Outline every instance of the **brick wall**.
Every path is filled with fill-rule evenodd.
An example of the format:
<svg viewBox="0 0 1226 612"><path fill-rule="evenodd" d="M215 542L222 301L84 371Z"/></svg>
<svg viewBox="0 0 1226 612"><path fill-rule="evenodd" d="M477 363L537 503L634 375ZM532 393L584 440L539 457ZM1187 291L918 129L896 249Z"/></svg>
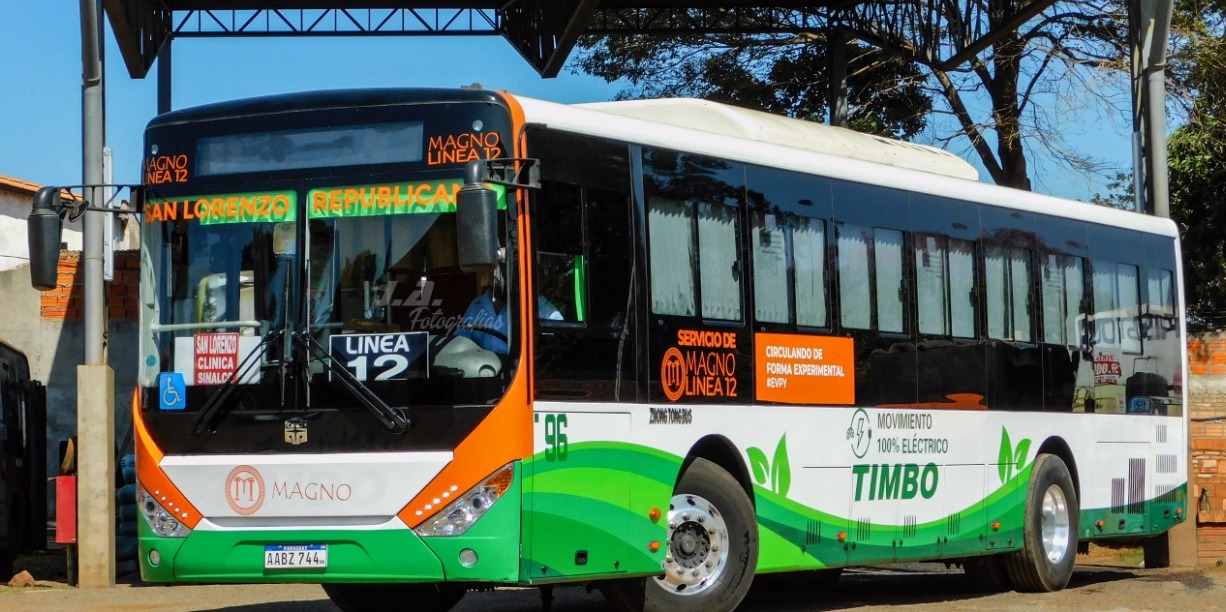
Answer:
<svg viewBox="0 0 1226 612"><path fill-rule="evenodd" d="M1188 406L1191 420L1190 433L1192 461L1190 511L1196 512L1197 524L1198 556L1201 564L1214 565L1226 558L1226 332L1211 332L1190 338L1188 344L1189 373Z"/></svg>
<svg viewBox="0 0 1226 612"><path fill-rule="evenodd" d="M82 272L81 253L76 251L63 251L58 266L57 285L55 289L41 293L41 318L45 320L60 321L82 320L84 307L84 277ZM137 251L115 251L114 280L107 283L105 289L109 320L137 320L139 312L139 256Z"/></svg>

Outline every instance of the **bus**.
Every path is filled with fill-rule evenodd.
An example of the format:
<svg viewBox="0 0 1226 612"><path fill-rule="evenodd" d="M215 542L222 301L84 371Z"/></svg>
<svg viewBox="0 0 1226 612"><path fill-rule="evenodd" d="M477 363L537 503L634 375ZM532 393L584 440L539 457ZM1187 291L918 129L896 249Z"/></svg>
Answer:
<svg viewBox="0 0 1226 612"><path fill-rule="evenodd" d="M32 380L26 354L0 338L0 575L12 575L14 560L19 553L42 550L47 546L47 509L45 388L38 380Z"/></svg>
<svg viewBox="0 0 1226 612"><path fill-rule="evenodd" d="M981 184L971 166L940 150L696 100L663 100L564 105L479 88L324 91L218 103L159 115L147 125L142 171L140 368L133 409L139 490L141 576L150 583L319 582L341 610L375 610L410 601L420 610L449 610L469 589L582 583L601 589L618 610L734 610L757 576L786 573L826 581L846 566L932 560L958 564L989 588L1052 592L1067 585L1077 552L1096 539L1153 537L1187 519L1187 426L1179 236L1168 220Z"/></svg>

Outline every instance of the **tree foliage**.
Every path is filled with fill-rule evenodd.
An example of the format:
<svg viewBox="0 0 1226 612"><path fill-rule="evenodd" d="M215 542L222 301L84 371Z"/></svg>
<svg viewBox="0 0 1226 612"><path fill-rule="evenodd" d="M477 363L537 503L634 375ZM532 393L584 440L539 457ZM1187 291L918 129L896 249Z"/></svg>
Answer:
<svg viewBox="0 0 1226 612"><path fill-rule="evenodd" d="M1186 303L1185 308L1193 325L1220 327L1226 320L1226 243L1221 236L1226 226L1226 113L1226 2L1183 1L1177 4L1174 23L1184 39L1174 79L1195 96L1186 122L1171 135L1168 146L1170 204L1172 215L1179 226L1183 242Z"/></svg>
<svg viewBox="0 0 1226 612"><path fill-rule="evenodd" d="M648 35L585 39L578 58L578 69L610 81L626 78L632 86L618 94L618 98L695 97L815 121L823 121L829 108L829 73L828 48L824 38L757 35L702 35L667 37ZM925 126L925 117L932 107L922 88L923 76L915 66L861 43L848 48L848 117L850 126L860 131L905 139L914 138Z"/></svg>
<svg viewBox="0 0 1226 612"><path fill-rule="evenodd" d="M848 94L850 123L853 128L908 139L927 126L939 145L948 146L960 143L972 149L997 184L1030 189L1028 145L1041 147L1053 158L1083 171L1102 171L1106 167L1069 146L1061 137L1062 111L1085 106L1088 101L1108 104L1126 117L1129 107L1125 97L1085 96L1108 74L1119 91L1127 92L1127 21L1124 0L1067 0L1058 2L1014 31L1003 34L994 46L953 68L945 66L945 60L967 51L974 38L967 15L984 15L989 29L1000 29L1025 0L962 0L929 4L931 24L847 24L840 26L860 38L849 46ZM820 121L829 105L826 36L712 34L677 36L641 35L584 39L580 46L577 69L609 80L626 79L630 84L621 99L686 94ZM923 30L940 33L943 44L927 44Z"/></svg>

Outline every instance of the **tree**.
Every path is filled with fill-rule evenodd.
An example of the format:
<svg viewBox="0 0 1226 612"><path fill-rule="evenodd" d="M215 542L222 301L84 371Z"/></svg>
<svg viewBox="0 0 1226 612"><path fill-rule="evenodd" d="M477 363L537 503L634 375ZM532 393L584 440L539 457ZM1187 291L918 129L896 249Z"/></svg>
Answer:
<svg viewBox="0 0 1226 612"><path fill-rule="evenodd" d="M1226 319L1226 241L1222 240L1221 231L1226 225L1226 123L1226 19L1226 3L1217 0L1212 2L1186 1L1178 3L1173 21L1184 42L1180 47L1175 78L1178 85L1195 95L1186 123L1174 131L1168 142L1169 186L1172 216L1179 226L1184 253L1185 309L1193 326L1218 328Z"/></svg>
<svg viewBox="0 0 1226 612"><path fill-rule="evenodd" d="M898 4L867 5L869 13L847 20L842 27L860 39L851 44L848 90L853 128L873 128L904 139L915 136L915 125L935 124L937 142L947 146L959 140L969 145L997 184L1030 189L1027 141L1044 148L1057 160L1082 170L1102 170L1102 165L1067 145L1053 126L1059 122L1059 109L1048 103L1063 99L1070 107L1085 104L1071 101L1106 74L1115 74L1120 85L1127 84L1127 24L1124 0L1074 0L1058 2L1016 30L1000 35L993 47L976 54L968 45L983 31L1001 29L1024 8L1025 0L967 0L927 5L931 22L887 19ZM581 44L577 69L610 80L625 78L631 85L620 97L651 97L679 93L719 99L816 120L827 105L824 37L710 34L669 37L648 35L586 39ZM1093 98L1121 113L1128 113L1128 104L1105 95ZM948 67L947 59L970 53L970 60ZM950 117L952 122L930 122L933 113ZM940 105L922 104L917 97L920 92Z"/></svg>
<svg viewBox="0 0 1226 612"><path fill-rule="evenodd" d="M586 39L578 60L578 69L607 80L628 79L633 86L619 93L618 98L695 97L820 122L829 107L828 49L823 40L812 36L774 35L724 35L716 36L688 35L669 37L642 35L612 38ZM925 126L924 119L932 106L922 89L922 74L914 66L898 58L862 44L849 48L848 93L850 126L860 131L905 139L914 138Z"/></svg>

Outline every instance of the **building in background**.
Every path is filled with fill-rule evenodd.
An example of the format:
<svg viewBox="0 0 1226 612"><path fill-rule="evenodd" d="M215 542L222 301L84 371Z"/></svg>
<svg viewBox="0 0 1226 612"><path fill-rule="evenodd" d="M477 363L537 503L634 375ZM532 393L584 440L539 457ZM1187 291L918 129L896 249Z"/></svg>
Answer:
<svg viewBox="0 0 1226 612"><path fill-rule="evenodd" d="M65 222L59 270L59 285L55 290L41 293L31 288L26 223L34 194L42 185L0 174L0 338L24 352L29 362L29 377L46 385L46 463L48 476L55 476L59 470L59 443L77 432L77 366L84 361L84 326L82 315L84 279L78 268L82 246L82 223L78 220ZM131 423L130 408L135 379L138 288L138 259L136 251L116 251L113 281L107 283L109 363L115 372L115 412L117 443L123 443ZM118 216L125 223L117 223L121 233L120 247L131 249L136 245L136 221ZM49 486L48 500L52 508L54 503Z"/></svg>

